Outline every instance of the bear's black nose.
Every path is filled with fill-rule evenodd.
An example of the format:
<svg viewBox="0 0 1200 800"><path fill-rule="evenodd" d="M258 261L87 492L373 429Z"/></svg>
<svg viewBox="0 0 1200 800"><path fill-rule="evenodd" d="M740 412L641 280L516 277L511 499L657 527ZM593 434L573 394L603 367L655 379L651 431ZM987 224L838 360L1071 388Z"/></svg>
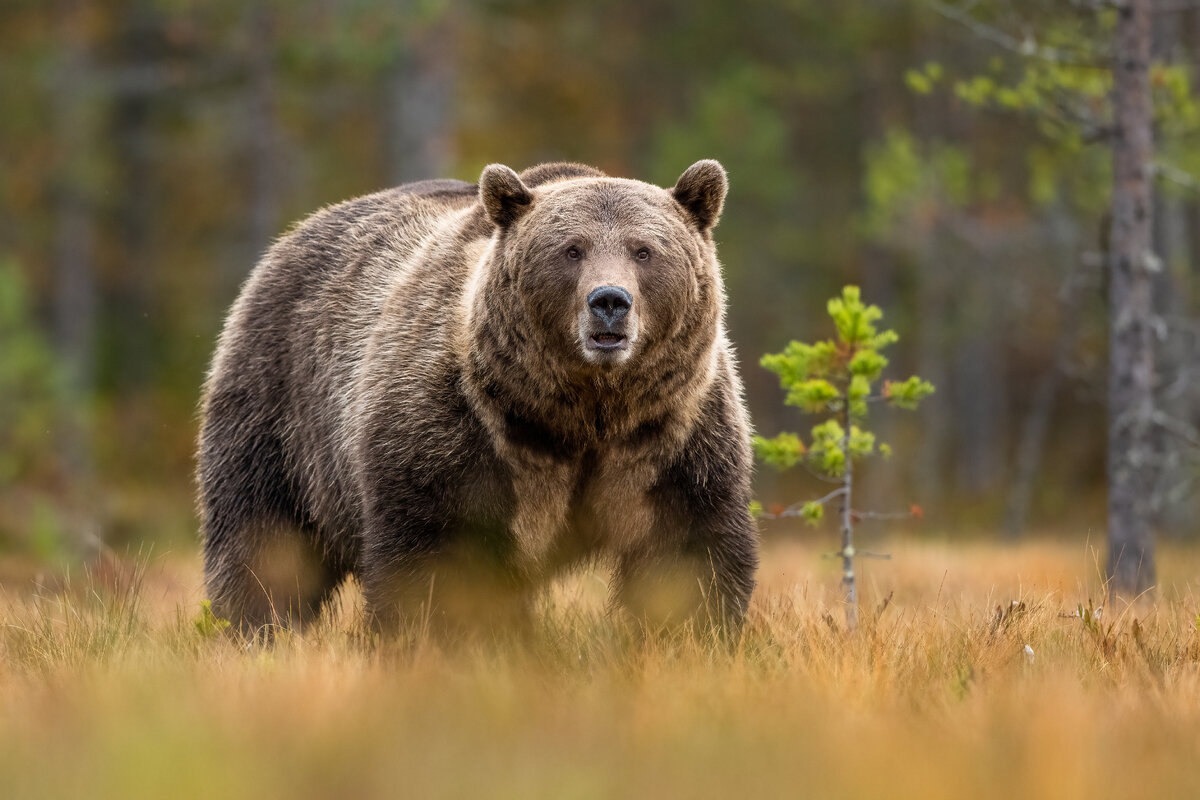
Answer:
<svg viewBox="0 0 1200 800"><path fill-rule="evenodd" d="M628 313L632 305L632 296L624 288L612 286L603 286L595 289L588 295L587 302L592 313L604 321L610 327Z"/></svg>

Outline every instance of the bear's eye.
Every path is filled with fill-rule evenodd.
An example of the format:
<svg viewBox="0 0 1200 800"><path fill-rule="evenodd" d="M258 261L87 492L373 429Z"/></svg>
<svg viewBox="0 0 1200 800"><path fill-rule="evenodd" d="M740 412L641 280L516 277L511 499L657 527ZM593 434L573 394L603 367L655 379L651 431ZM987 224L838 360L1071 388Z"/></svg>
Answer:
<svg viewBox="0 0 1200 800"><path fill-rule="evenodd" d="M581 259L583 254L580 248L576 246L571 246L566 249L565 254L568 259L577 261Z"/></svg>
<svg viewBox="0 0 1200 800"><path fill-rule="evenodd" d="M648 248L644 248L637 249L635 256L636 259L641 262L645 262L649 260L651 254Z"/></svg>

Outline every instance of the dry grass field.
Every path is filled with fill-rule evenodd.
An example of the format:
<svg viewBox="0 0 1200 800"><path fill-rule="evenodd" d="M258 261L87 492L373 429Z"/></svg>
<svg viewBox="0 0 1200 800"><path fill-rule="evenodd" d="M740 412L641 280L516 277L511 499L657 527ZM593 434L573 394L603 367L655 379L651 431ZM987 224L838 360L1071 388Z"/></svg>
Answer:
<svg viewBox="0 0 1200 800"><path fill-rule="evenodd" d="M863 624L853 635L843 631L835 565L811 549L791 544L767 548L751 625L732 656L693 639L634 644L628 630L602 613L603 577L579 575L544 599L535 642L523 647L479 643L449 653L422 639L375 647L360 634L352 589L334 618L265 648L249 649L201 630L198 559L192 555L148 557L137 565L110 562L69 580L24 578L11 564L0 577L0 795L7 798L536 797L1088 798L1200 796L1200 551L1164 548L1159 557L1163 590L1143 606L1077 615L1103 597L1096 554L1084 544L971 545L896 543L893 560L864 564Z"/></svg>

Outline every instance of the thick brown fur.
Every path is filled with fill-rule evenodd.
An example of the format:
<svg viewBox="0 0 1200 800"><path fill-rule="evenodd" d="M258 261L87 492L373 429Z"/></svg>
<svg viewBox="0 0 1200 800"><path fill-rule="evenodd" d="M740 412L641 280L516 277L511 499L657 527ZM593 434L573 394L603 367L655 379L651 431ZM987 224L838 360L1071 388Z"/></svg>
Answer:
<svg viewBox="0 0 1200 800"><path fill-rule="evenodd" d="M250 633L273 621L298 623L313 615L348 574L361 581L373 621L387 629L422 614L469 625L524 618L532 592L557 572L588 560L605 559L614 566L613 601L654 625L694 615L730 633L738 630L753 588L758 544L748 509L751 460L741 386L723 324L724 294L712 236L726 192L725 172L716 161L701 161L669 191L574 164L546 164L517 175L499 164L485 168L479 185L425 180L318 211L274 244L247 281L222 333L204 394L199 469L207 589L216 611ZM632 303L616 323L590 309L594 289L619 286ZM597 345L620 338L621 348Z"/></svg>

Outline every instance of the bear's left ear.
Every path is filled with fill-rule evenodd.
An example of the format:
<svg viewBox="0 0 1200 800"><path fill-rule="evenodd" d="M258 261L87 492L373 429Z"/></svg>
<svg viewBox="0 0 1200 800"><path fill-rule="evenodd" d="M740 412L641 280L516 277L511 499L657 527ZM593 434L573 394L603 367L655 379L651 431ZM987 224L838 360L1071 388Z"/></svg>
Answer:
<svg viewBox="0 0 1200 800"><path fill-rule="evenodd" d="M527 211L532 205L533 195L513 170L503 164L490 164L483 170L479 183L480 199L489 216L496 225L502 228L508 227Z"/></svg>
<svg viewBox="0 0 1200 800"><path fill-rule="evenodd" d="M728 186L727 175L721 164L715 160L708 159L697 162L687 169L678 180L671 193L674 197L692 217L701 233L707 232L716 225L721 213Z"/></svg>

